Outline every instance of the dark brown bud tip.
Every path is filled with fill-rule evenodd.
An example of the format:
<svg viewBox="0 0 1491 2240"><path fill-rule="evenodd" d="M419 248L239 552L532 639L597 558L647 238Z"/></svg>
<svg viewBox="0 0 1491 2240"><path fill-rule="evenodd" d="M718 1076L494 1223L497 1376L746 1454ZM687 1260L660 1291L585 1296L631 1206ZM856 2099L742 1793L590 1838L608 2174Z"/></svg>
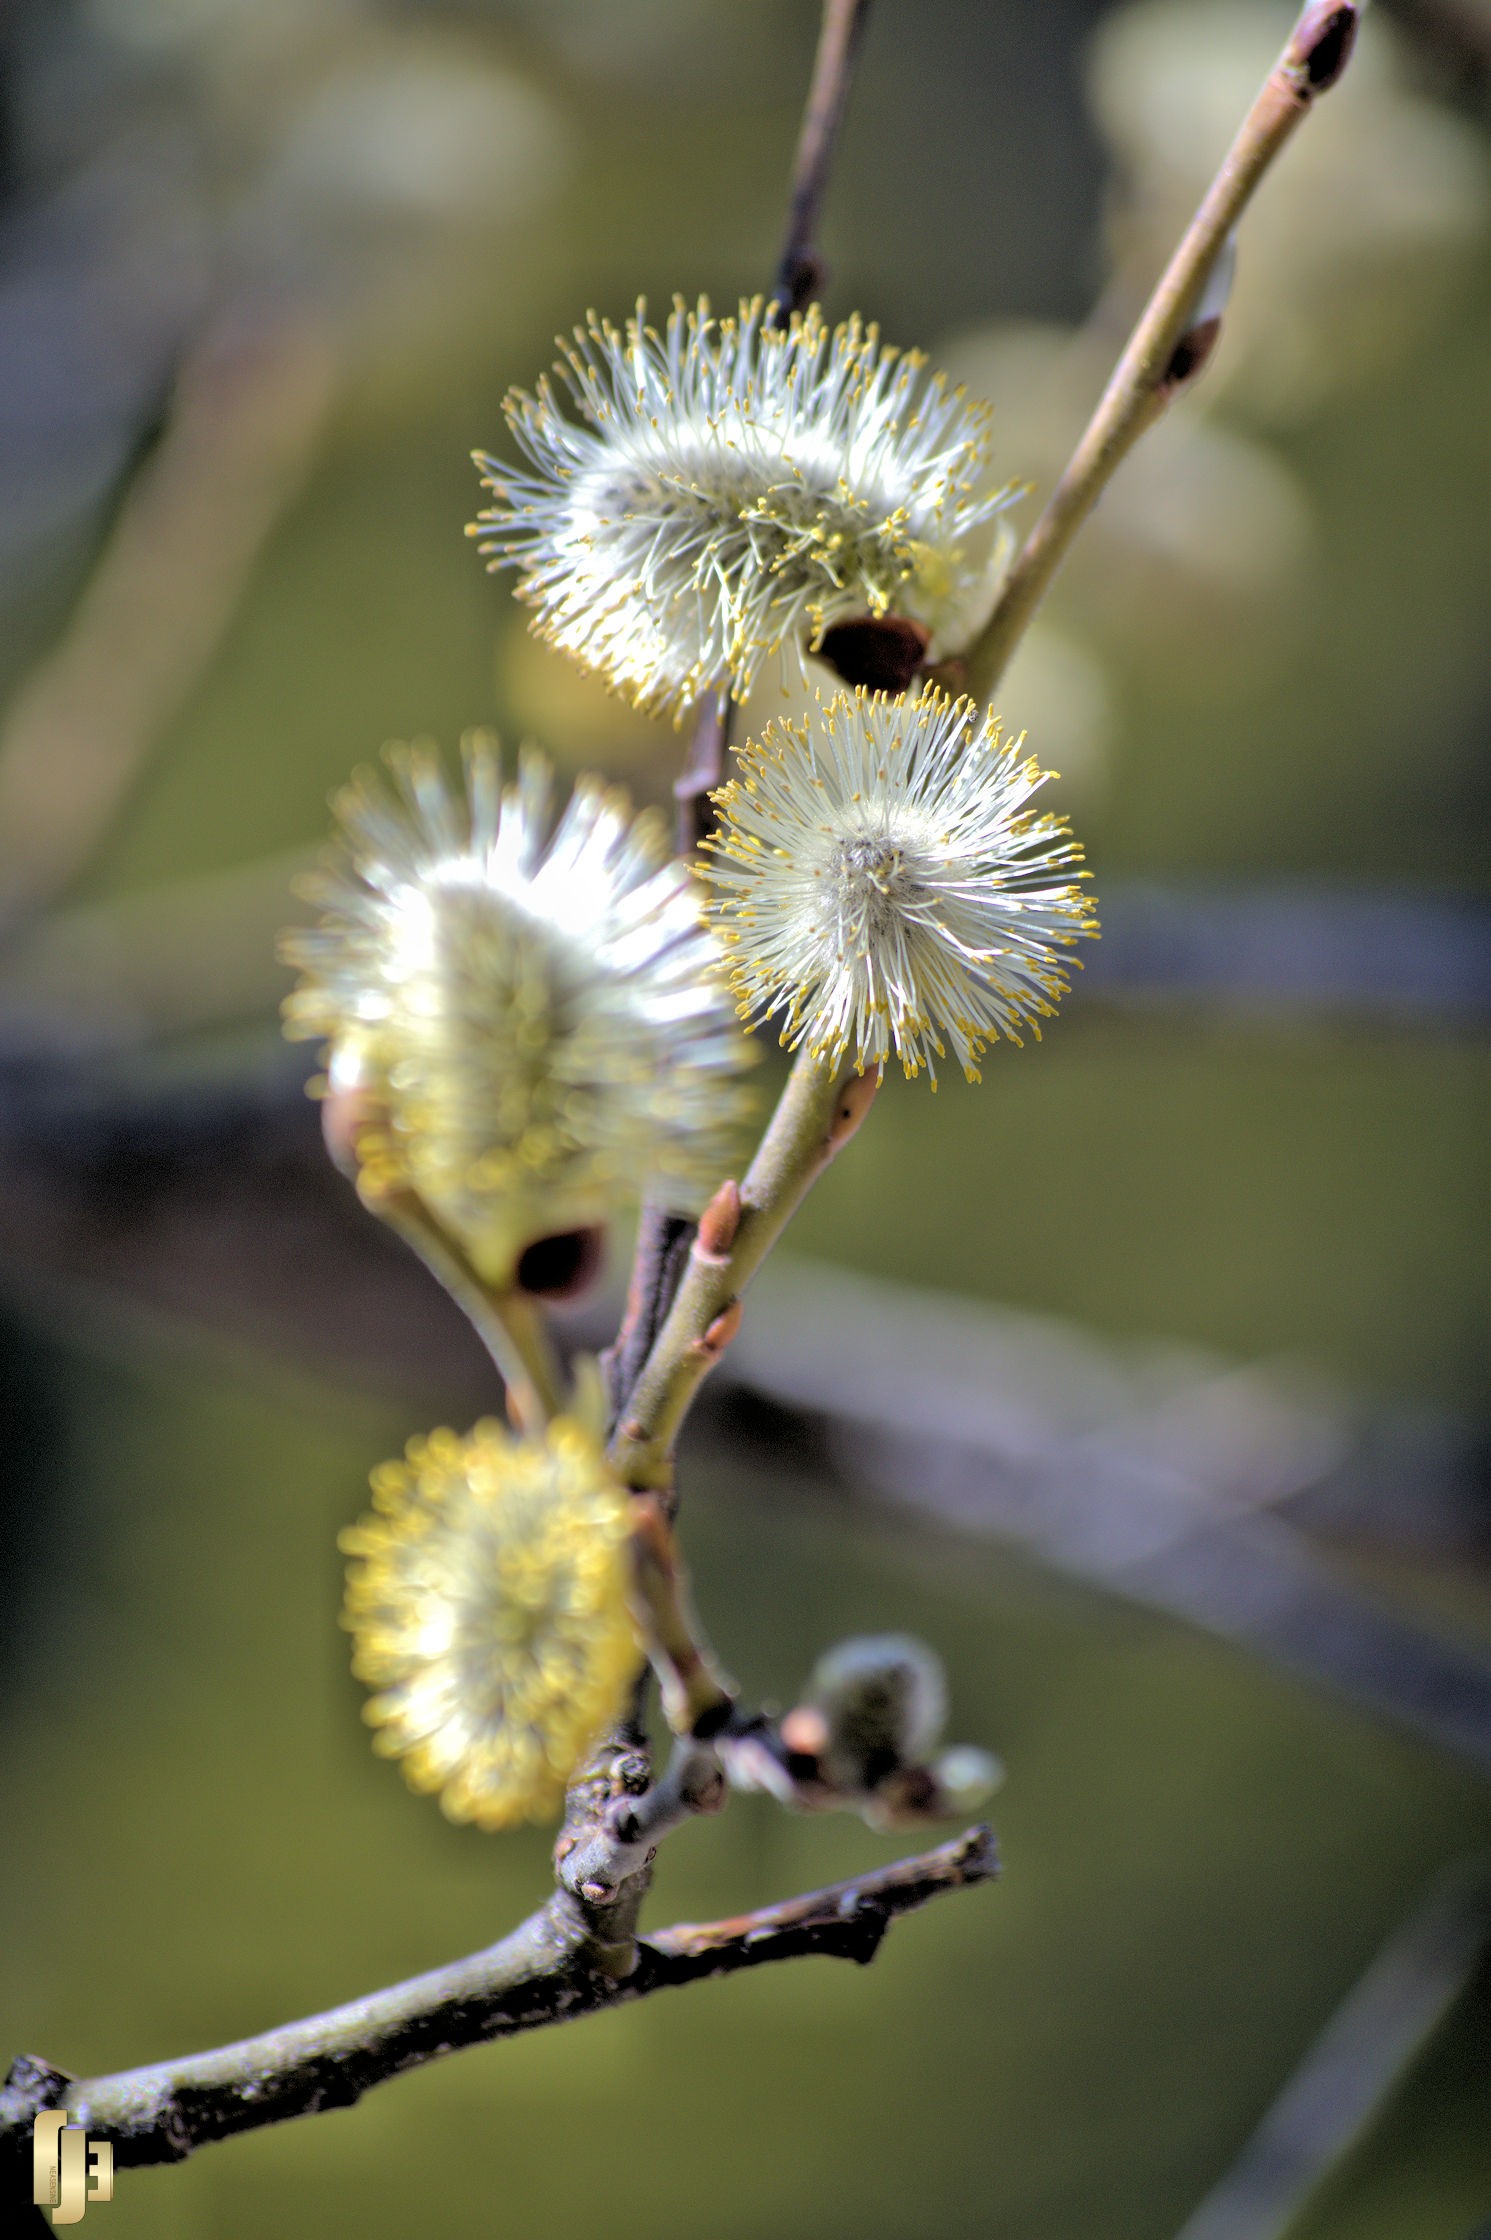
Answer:
<svg viewBox="0 0 1491 2240"><path fill-rule="evenodd" d="M785 257L778 271L765 321L767 328L781 330L787 326L792 316L802 312L822 295L827 273L825 263L810 251L796 250Z"/></svg>
<svg viewBox="0 0 1491 2240"><path fill-rule="evenodd" d="M1360 4L1341 4L1341 0L1311 0L1297 23L1286 54L1286 67L1299 76L1310 97L1330 89L1338 80L1349 61L1357 33L1361 12Z"/></svg>
<svg viewBox="0 0 1491 2240"><path fill-rule="evenodd" d="M892 614L881 617L865 616L835 624L825 632L815 652L849 685L899 695L905 693L923 666L930 632L912 619Z"/></svg>
<svg viewBox="0 0 1491 2240"><path fill-rule="evenodd" d="M728 1698L722 1698L704 1707L691 1722L690 1732L694 1739L703 1742L712 1741L722 1732L732 1716L734 1705ZM693 1787L692 1800L702 1809L715 1809L712 1805L700 1803L701 1799L712 1796L714 1787L714 1772L703 1774Z"/></svg>
<svg viewBox="0 0 1491 2240"><path fill-rule="evenodd" d="M703 1260L723 1263L733 1246L741 1215L741 1197L738 1183L732 1179L725 1182L710 1200L699 1220L695 1252Z"/></svg>
<svg viewBox="0 0 1491 2240"><path fill-rule="evenodd" d="M518 1289L530 1297L553 1301L567 1300L582 1294L598 1276L604 1257L606 1231L598 1226L537 1239L526 1247L518 1260L515 1273Z"/></svg>
<svg viewBox="0 0 1491 2240"><path fill-rule="evenodd" d="M1185 334L1177 345L1159 385L1164 392L1171 394L1194 379L1201 372L1213 353L1221 328L1221 315L1213 315L1200 321Z"/></svg>

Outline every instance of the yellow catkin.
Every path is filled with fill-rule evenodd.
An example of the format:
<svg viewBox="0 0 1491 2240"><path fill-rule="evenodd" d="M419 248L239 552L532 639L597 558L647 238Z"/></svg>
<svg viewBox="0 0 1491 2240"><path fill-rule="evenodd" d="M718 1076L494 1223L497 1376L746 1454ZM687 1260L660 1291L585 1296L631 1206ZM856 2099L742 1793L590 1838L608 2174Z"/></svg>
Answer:
<svg viewBox="0 0 1491 2240"><path fill-rule="evenodd" d="M404 1461L384 1463L372 1476L374 1508L339 1539L349 1563L343 1623L353 1636L353 1673L375 1691L365 1709L378 1752L398 1760L411 1788L437 1794L447 1816L491 1830L557 1815L569 1780L607 1725L620 1713L643 1656L630 1602L629 1499L607 1469L595 1433L573 1418L560 1418L541 1437L517 1438L494 1421L482 1421L464 1438L445 1428L410 1442Z"/></svg>

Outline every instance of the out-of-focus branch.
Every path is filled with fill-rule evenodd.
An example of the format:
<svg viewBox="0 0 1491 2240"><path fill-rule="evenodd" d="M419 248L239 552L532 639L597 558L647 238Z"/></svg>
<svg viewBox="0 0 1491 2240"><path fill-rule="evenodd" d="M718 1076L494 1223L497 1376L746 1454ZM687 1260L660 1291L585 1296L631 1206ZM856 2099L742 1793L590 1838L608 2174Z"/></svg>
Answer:
<svg viewBox="0 0 1491 2240"><path fill-rule="evenodd" d="M73 880L109 828L123 796L198 680L238 605L246 578L274 525L303 482L336 390L336 357L318 327L287 314L249 334L219 325L202 338L182 368L166 429L124 502L116 525L61 642L21 689L0 730L0 935L12 934Z"/></svg>
<svg viewBox="0 0 1491 2240"><path fill-rule="evenodd" d="M1491 82L1491 4L1486 0L1387 0L1387 11L1432 58L1448 67L1462 92L1480 99Z"/></svg>
<svg viewBox="0 0 1491 2240"><path fill-rule="evenodd" d="M1233 230L1268 168L1320 95L1337 81L1349 58L1361 11L1358 0L1309 0L1137 324L1078 447L1008 574L988 624L967 652L963 665L968 692L985 701L992 694L1076 535L1123 459L1177 393L1198 375L1215 348L1221 311L1207 300L1207 286L1225 254Z"/></svg>
<svg viewBox="0 0 1491 2240"><path fill-rule="evenodd" d="M1284 2240L1320 2188L1366 2135L1475 1974L1491 1940L1491 1873L1484 1858L1452 1868L1386 1944L1330 2020L1229 2171L1187 2221L1178 2240Z"/></svg>
<svg viewBox="0 0 1491 2240"><path fill-rule="evenodd" d="M772 292L784 315L802 309L820 293L825 272L816 246L823 203L843 113L868 14L868 0L825 0L820 37L794 164L788 226Z"/></svg>
<svg viewBox="0 0 1491 2240"><path fill-rule="evenodd" d="M27 2130L36 2110L35 2080L49 2080L53 2098L96 2139L110 2140L119 2166L175 2161L216 2140L321 2110L352 2105L373 2085L460 2048L605 2009L680 1985L814 1952L868 1963L893 1920L943 1893L992 1879L999 1869L992 1834L980 1826L933 1851L754 1913L701 1925L681 1925L635 1945L635 1965L622 1977L597 1966L583 1910L562 1890L517 1930L489 1949L326 2013L214 2051L116 2075L75 2081L29 2060L0 2097L0 2133Z"/></svg>
<svg viewBox="0 0 1491 2240"><path fill-rule="evenodd" d="M1206 1003L1266 1020L1339 1016L1404 1031L1472 1031L1491 1018L1491 906L1475 895L1276 881L1253 886L1104 880L1104 934L1069 1002L1115 1002L1149 1011ZM190 1030L259 1021L289 976L272 958L293 876L309 867L312 853L297 851L47 916L0 964L0 1070L43 1059L48 1049L109 1050ZM633 1382L660 1323L644 1299L629 1303L614 1368L619 1390ZM101 1110L120 1094L112 1073L68 1081L61 1066L48 1085L44 1065L32 1084L66 1102L71 1090ZM660 1210L648 1260L687 1250L692 1223ZM172 1127L183 1088L178 1079L162 1095L162 1125ZM9 1101L8 1124L27 1131L25 1104Z"/></svg>
<svg viewBox="0 0 1491 2240"><path fill-rule="evenodd" d="M274 957L275 939L285 922L293 880L315 862L315 850L299 849L263 857L225 871L193 874L120 898L47 911L0 959L0 1020L44 1022L73 1049L150 1042L186 1031L263 1018L290 978Z"/></svg>

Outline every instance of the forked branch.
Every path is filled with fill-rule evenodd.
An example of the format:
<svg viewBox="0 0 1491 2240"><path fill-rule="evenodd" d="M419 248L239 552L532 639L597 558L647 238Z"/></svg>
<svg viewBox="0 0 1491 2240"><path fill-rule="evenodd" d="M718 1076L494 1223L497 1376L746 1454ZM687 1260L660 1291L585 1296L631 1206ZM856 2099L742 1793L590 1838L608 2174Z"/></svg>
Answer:
<svg viewBox="0 0 1491 2240"><path fill-rule="evenodd" d="M326 2013L189 2058L80 2082L23 2057L0 2096L0 2134L21 2135L41 2105L64 2105L93 2138L112 2141L119 2166L180 2161L202 2145L302 2115L353 2104L374 2085L458 2049L623 2004L658 1991L783 1959L819 1954L868 1963L893 1920L944 1892L991 1880L999 1867L990 1830L979 1826L931 1852L753 1913L707 1924L678 1926L636 1944L634 1968L622 1978L598 1970L584 1911L562 1890L511 1935L486 1950Z"/></svg>

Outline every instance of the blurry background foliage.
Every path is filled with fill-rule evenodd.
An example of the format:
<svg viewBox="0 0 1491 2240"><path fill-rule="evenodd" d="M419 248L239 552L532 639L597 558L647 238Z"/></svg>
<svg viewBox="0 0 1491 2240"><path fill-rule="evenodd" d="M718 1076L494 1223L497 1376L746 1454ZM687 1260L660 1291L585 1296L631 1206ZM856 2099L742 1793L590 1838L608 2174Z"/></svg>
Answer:
<svg viewBox="0 0 1491 2240"><path fill-rule="evenodd" d="M161 1079L258 1069L275 1079L273 934L332 787L386 738L491 723L664 800L679 745L538 647L460 534L478 501L469 449L503 444L499 399L585 310L754 291L770 268L817 9L788 0L15 0L0 25L7 79L0 213L0 887L12 924L0 974L0 1052ZM1006 1756L1006 1884L903 1927L869 1976L814 1965L770 1972L437 2065L344 2114L257 2135L165 2172L124 2171L107 2218L115 2238L485 2229L613 2216L620 2191L655 2234L1163 2240L1217 2175L1354 1976L1442 1862L1491 1839L1485 1780L1229 1648L1004 1555L817 1503L786 1473L715 1461L688 1490L699 1599L738 1678L782 1703L835 1632L909 1626L946 1650L958 1729ZM1491 671L1491 200L1486 110L1491 21L1471 1L1373 11L1358 61L1258 198L1217 363L1120 477L999 698L1062 781L1103 895L1383 910L1415 940L1416 908L1481 903ZM24 1225L6 1216L5 1473L14 1580L7 1663L4 2038L84 2073L253 2031L491 1939L544 1889L546 1841L456 1832L370 1756L339 1630L336 1530L360 1510L366 1468L432 1419L430 1398L315 1381L272 1347L233 1347L27 1262ZM1486 1007L1170 996L1120 978L1027 1050L995 1053L982 1092L892 1087L793 1235L795 1248L862 1269L1249 1359L1291 1356L1472 1453L1485 1406ZM859 309L994 400L1003 470L1049 483L1151 278L1290 21L1288 0L877 0L825 228L833 315ZM1298 2227L1309 2240L1463 2240L1491 2210L1489 1994L1474 1983L1376 2132ZM851 1870L877 1839L742 1804L670 1845L653 1917L724 1911ZM1338 1551L1468 1646L1491 1654L1487 1531L1456 1555Z"/></svg>

